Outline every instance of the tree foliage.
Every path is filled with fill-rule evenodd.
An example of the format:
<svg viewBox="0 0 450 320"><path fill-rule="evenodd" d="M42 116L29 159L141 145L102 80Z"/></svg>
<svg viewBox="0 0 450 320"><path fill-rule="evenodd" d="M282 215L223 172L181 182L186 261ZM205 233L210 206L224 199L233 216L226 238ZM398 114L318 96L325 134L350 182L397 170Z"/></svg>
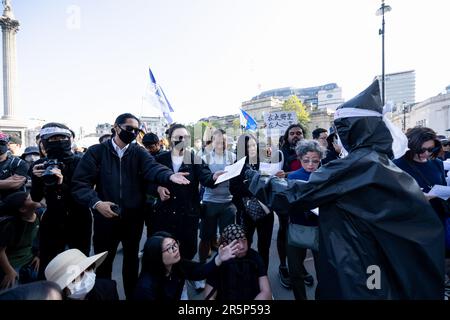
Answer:
<svg viewBox="0 0 450 320"><path fill-rule="evenodd" d="M299 122L305 129L310 121L310 119L309 114L305 107L296 95L292 95L285 101L284 102L282 108L283 111L295 111Z"/></svg>

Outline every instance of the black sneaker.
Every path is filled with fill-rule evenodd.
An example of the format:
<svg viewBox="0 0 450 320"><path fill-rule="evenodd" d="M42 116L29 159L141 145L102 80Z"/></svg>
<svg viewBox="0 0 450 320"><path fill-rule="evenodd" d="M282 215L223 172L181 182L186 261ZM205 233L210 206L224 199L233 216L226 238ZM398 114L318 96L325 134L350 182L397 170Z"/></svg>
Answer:
<svg viewBox="0 0 450 320"><path fill-rule="evenodd" d="M286 288L289 289L291 288L291 282L289 272L286 266L280 266L279 269L279 277L281 285Z"/></svg>
<svg viewBox="0 0 450 320"><path fill-rule="evenodd" d="M309 287L313 286L314 284L314 279L312 275L308 274L304 277L304 283Z"/></svg>

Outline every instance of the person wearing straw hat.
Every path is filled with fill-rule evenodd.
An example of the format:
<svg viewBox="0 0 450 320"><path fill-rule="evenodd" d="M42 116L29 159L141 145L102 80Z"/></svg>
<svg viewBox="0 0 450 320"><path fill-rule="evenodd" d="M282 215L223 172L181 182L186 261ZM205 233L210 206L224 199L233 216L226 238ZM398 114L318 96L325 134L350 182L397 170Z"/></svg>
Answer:
<svg viewBox="0 0 450 320"><path fill-rule="evenodd" d="M69 249L57 255L47 266L45 270L45 276L48 281L55 282L63 291L64 298L74 300L89 300L94 301L119 300L118 295L116 282L113 280L96 278L95 270L105 259L107 255L107 251L88 257L77 249Z"/></svg>

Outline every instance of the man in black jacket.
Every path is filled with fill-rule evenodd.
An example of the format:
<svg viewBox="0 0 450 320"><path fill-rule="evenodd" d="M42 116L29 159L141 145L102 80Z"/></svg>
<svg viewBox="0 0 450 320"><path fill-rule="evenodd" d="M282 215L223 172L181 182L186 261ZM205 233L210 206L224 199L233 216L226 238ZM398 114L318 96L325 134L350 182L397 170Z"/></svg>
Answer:
<svg viewBox="0 0 450 320"><path fill-rule="evenodd" d="M176 184L190 184L185 177L188 173L175 173L166 167L156 163L151 155L143 148L133 142L139 132L139 121L134 115L128 113L118 116L113 127L114 135L112 139L89 148L79 164L73 178L72 191L74 198L81 204L88 206L93 209L94 225L94 235L93 240L95 253L108 251L109 255L97 271L98 277L111 278L112 266L119 242L122 242L124 255L122 273L126 297L131 298L138 277L139 259L138 261L139 243L142 235L144 220L145 194L147 182L154 182L160 185L167 186L170 181Z"/></svg>
<svg viewBox="0 0 450 320"><path fill-rule="evenodd" d="M71 151L72 133L68 127L59 123L48 123L41 128L40 137L47 156L36 161L32 168L32 184L30 193L33 201L40 202L44 197L48 208L42 218L40 229L40 277L44 279L43 272L48 263L58 254L64 251L66 247L78 249L88 256L90 251L92 218L89 208L75 202L70 190L70 186L73 174L80 158Z"/></svg>

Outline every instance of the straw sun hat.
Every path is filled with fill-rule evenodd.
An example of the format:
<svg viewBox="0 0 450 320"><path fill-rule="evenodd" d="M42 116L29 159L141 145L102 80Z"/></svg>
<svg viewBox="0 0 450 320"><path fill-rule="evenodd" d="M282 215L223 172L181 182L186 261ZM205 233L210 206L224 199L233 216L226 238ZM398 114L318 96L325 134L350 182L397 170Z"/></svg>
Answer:
<svg viewBox="0 0 450 320"><path fill-rule="evenodd" d="M95 267L97 267L106 259L107 251L101 253L87 258L82 252L77 249L69 249L57 255L48 265L45 270L45 276L47 280L54 282L59 285L62 291L66 287L90 266L95 263Z"/></svg>

